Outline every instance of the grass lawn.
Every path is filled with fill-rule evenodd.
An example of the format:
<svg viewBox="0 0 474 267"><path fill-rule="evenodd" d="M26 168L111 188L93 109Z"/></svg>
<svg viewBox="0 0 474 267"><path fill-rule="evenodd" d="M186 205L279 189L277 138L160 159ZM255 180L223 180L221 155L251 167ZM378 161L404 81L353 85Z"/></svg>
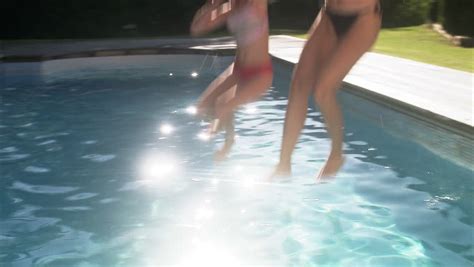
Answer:
<svg viewBox="0 0 474 267"><path fill-rule="evenodd" d="M386 54L432 64L470 72L473 72L473 49L454 46L437 33L430 29L424 25L419 26L388 29L382 29L373 50L375 52ZM308 37L304 32L298 31L274 30L271 34L286 34L302 38Z"/></svg>

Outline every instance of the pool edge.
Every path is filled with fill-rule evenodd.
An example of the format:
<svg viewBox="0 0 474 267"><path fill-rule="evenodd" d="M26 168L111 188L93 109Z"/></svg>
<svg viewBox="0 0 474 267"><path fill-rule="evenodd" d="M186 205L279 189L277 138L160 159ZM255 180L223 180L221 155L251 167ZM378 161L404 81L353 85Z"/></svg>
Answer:
<svg viewBox="0 0 474 267"><path fill-rule="evenodd" d="M176 46L166 43L162 45L130 47L126 48L96 49L86 49L60 53L60 52L47 55L30 55L26 54L10 55L4 56L0 58L0 63L40 62L53 60L94 57L126 56L143 55L171 55L175 54L198 55L208 55L231 56L235 54L235 47L231 38L218 38L216 39L180 39L184 44L180 46ZM461 121L455 120L411 104L402 101L367 89L348 82L344 81L341 88L343 92L359 97L409 117L424 124L431 125L441 129L445 132L453 134L467 141L471 144L474 144L474 127ZM273 54L272 58L276 61L288 67L293 68L295 63ZM463 160L462 166L470 169L474 169L471 157ZM428 147L428 149L438 154L443 154L435 147ZM218 45L220 42L228 44L223 47ZM456 160L450 159L455 163L460 164ZM424 143L419 140L414 140L422 144ZM463 146L459 145L454 147L464 147L464 143Z"/></svg>

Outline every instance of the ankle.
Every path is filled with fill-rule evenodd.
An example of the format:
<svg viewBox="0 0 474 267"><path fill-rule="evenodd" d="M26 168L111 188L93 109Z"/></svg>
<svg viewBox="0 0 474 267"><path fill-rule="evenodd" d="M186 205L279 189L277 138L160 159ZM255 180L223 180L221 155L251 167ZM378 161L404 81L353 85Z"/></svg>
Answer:
<svg viewBox="0 0 474 267"><path fill-rule="evenodd" d="M287 169L291 169L291 160L285 159L287 160L283 159L280 159L279 164L278 162L278 167L281 168Z"/></svg>
<svg viewBox="0 0 474 267"><path fill-rule="evenodd" d="M343 158L343 154L341 150L334 150L330 152L329 158L333 159L337 159L339 160Z"/></svg>
<svg viewBox="0 0 474 267"><path fill-rule="evenodd" d="M235 143L235 139L234 136L230 136L232 137L226 137L225 139L225 143L227 143L231 144Z"/></svg>

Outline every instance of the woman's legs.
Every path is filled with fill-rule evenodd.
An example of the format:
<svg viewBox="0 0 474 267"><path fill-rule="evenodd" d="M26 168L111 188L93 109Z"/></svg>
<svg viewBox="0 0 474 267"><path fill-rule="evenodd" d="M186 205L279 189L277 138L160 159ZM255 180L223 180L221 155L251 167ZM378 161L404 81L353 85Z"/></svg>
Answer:
<svg viewBox="0 0 474 267"><path fill-rule="evenodd" d="M337 90L343 79L357 61L373 44L376 39L380 26L380 15L375 13L371 13L362 16L357 20L347 34L339 41L336 49L333 55L324 67L324 70L320 73L320 77L314 86L315 94L315 100L319 106L324 117L332 143L331 152L327 161L317 177L321 178L333 175L338 171L343 162L342 154L343 134L343 124L342 113L337 101Z"/></svg>
<svg viewBox="0 0 474 267"><path fill-rule="evenodd" d="M228 68L215 79L201 95L199 98L197 105L198 114L202 116L213 116L215 111L215 107L217 102L218 97L226 93L226 91L234 87L237 83L237 78L233 72L234 66L233 62Z"/></svg>
<svg viewBox="0 0 474 267"><path fill-rule="evenodd" d="M217 106L228 101L234 97L237 83L237 78L233 72L234 68L234 63L233 63L209 85L207 89L203 92L199 98L197 106L198 114L204 117L213 119ZM216 125L217 129L212 129L214 125L211 123L209 130L209 134L214 134L216 131L225 130L226 132L225 144L221 149L216 152L215 157L216 160L224 159L230 150L234 141L234 136L233 113Z"/></svg>
<svg viewBox="0 0 474 267"><path fill-rule="evenodd" d="M225 140L223 145L221 149L215 152L214 159L217 161L221 161L225 159L230 151L234 143L235 136L234 121L234 112L225 117L222 121L218 122L216 132L221 130L225 131ZM235 96L237 84L233 88L227 91L221 96L218 97L216 103L216 107L224 104L231 100Z"/></svg>
<svg viewBox="0 0 474 267"><path fill-rule="evenodd" d="M201 112L203 111L209 113L213 118L216 114L214 113L224 107L243 105L255 99L247 97L249 93L253 96L257 92L266 92L271 85L273 77L272 73L263 73L250 80L240 81L238 76L233 73L233 63L223 74L212 83L206 91L202 94L198 110ZM215 155L215 160L222 160L226 158L234 142L235 133L234 124L234 114L233 110L219 121L216 129L209 129L212 134L223 129L225 132L225 142L222 148L217 151Z"/></svg>
<svg viewBox="0 0 474 267"><path fill-rule="evenodd" d="M309 32L310 36L300 56L299 62L295 68L291 84L287 110L285 118L284 130L279 163L275 171L274 175L289 175L291 172L291 156L305 122L307 111L308 99L317 80L321 76L322 66L324 66L334 52L337 40L335 35L331 28L330 22L326 16L321 12L316 19Z"/></svg>
<svg viewBox="0 0 474 267"><path fill-rule="evenodd" d="M242 105L254 100L241 96L246 94L244 92L264 92L268 90L272 83L273 75L270 73L263 73L250 80L246 81L238 82L236 86L231 90L227 91L226 94L219 98L216 106L226 106L238 104L238 106ZM234 142L235 133L234 126L234 112L232 111L220 122L221 126L226 132L225 138L225 142L222 148L216 153L215 158L216 160L220 160L225 159L231 148ZM219 111L219 107L215 108Z"/></svg>
<svg viewBox="0 0 474 267"><path fill-rule="evenodd" d="M227 116L225 120L221 124L225 133L225 138L223 146L215 153L214 158L217 161L221 161L225 159L229 153L234 143L235 138L234 119L234 114L232 113L232 114Z"/></svg>

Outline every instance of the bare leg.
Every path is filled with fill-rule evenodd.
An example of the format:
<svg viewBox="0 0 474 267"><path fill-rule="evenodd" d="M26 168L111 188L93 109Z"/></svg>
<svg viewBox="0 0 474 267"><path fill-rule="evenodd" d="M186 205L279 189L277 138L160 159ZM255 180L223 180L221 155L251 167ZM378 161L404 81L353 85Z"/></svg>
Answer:
<svg viewBox="0 0 474 267"><path fill-rule="evenodd" d="M232 89L237 84L237 80L234 74L233 75L234 64L231 64L226 70L215 79L201 95L199 98L197 105L198 114L202 116L214 116L214 109L217 102L218 97L225 94L227 90Z"/></svg>
<svg viewBox="0 0 474 267"><path fill-rule="evenodd" d="M238 83L232 90L228 90L224 95L218 98L216 105L219 106L228 106L232 102L239 105L246 104L249 99L245 97L241 97L241 95L246 93L250 91L257 92L263 92L267 90L271 85L273 75L269 74L265 74L248 81L242 83ZM235 132L234 127L234 111L232 111L221 120L221 127L225 130L226 134L225 138L225 142L223 146L220 150L216 152L215 159L218 161L225 159L234 143ZM241 98L239 99L239 94ZM218 107L215 109L219 109Z"/></svg>
<svg viewBox="0 0 474 267"><path fill-rule="evenodd" d="M225 134L225 140L223 145L221 149L220 149L215 153L214 158L217 161L221 161L225 159L229 153L234 143L235 138L234 119L234 114L230 114L232 115L227 116L225 120L222 123L222 127L224 128Z"/></svg>
<svg viewBox="0 0 474 267"><path fill-rule="evenodd" d="M305 122L307 111L308 99L317 80L321 76L322 66L324 66L332 54L336 44L336 38L332 30L327 17L321 12L316 19L310 31L310 37L304 48L294 72L291 84L287 110L286 113L283 137L279 163L273 175L275 176L291 174L291 156Z"/></svg>
<svg viewBox="0 0 474 267"><path fill-rule="evenodd" d="M225 131L225 139L224 144L220 150L216 151L214 157L215 161L221 161L225 159L229 153L234 143L235 136L234 121L234 113L230 114L223 119L219 123L216 130L218 131L222 130ZM236 90L236 86L233 86L233 88L225 92L224 94L217 98L216 106L220 105L224 105L233 98L235 97Z"/></svg>
<svg viewBox="0 0 474 267"><path fill-rule="evenodd" d="M315 101L319 104L325 120L332 143L331 152L327 161L318 176L319 179L336 174L343 162L342 152L343 136L343 124L342 113L337 101L337 90L343 79L360 57L371 47L375 40L380 27L380 15L374 13L370 13L359 18L344 38L339 41L336 50L321 74L320 78L315 85Z"/></svg>

